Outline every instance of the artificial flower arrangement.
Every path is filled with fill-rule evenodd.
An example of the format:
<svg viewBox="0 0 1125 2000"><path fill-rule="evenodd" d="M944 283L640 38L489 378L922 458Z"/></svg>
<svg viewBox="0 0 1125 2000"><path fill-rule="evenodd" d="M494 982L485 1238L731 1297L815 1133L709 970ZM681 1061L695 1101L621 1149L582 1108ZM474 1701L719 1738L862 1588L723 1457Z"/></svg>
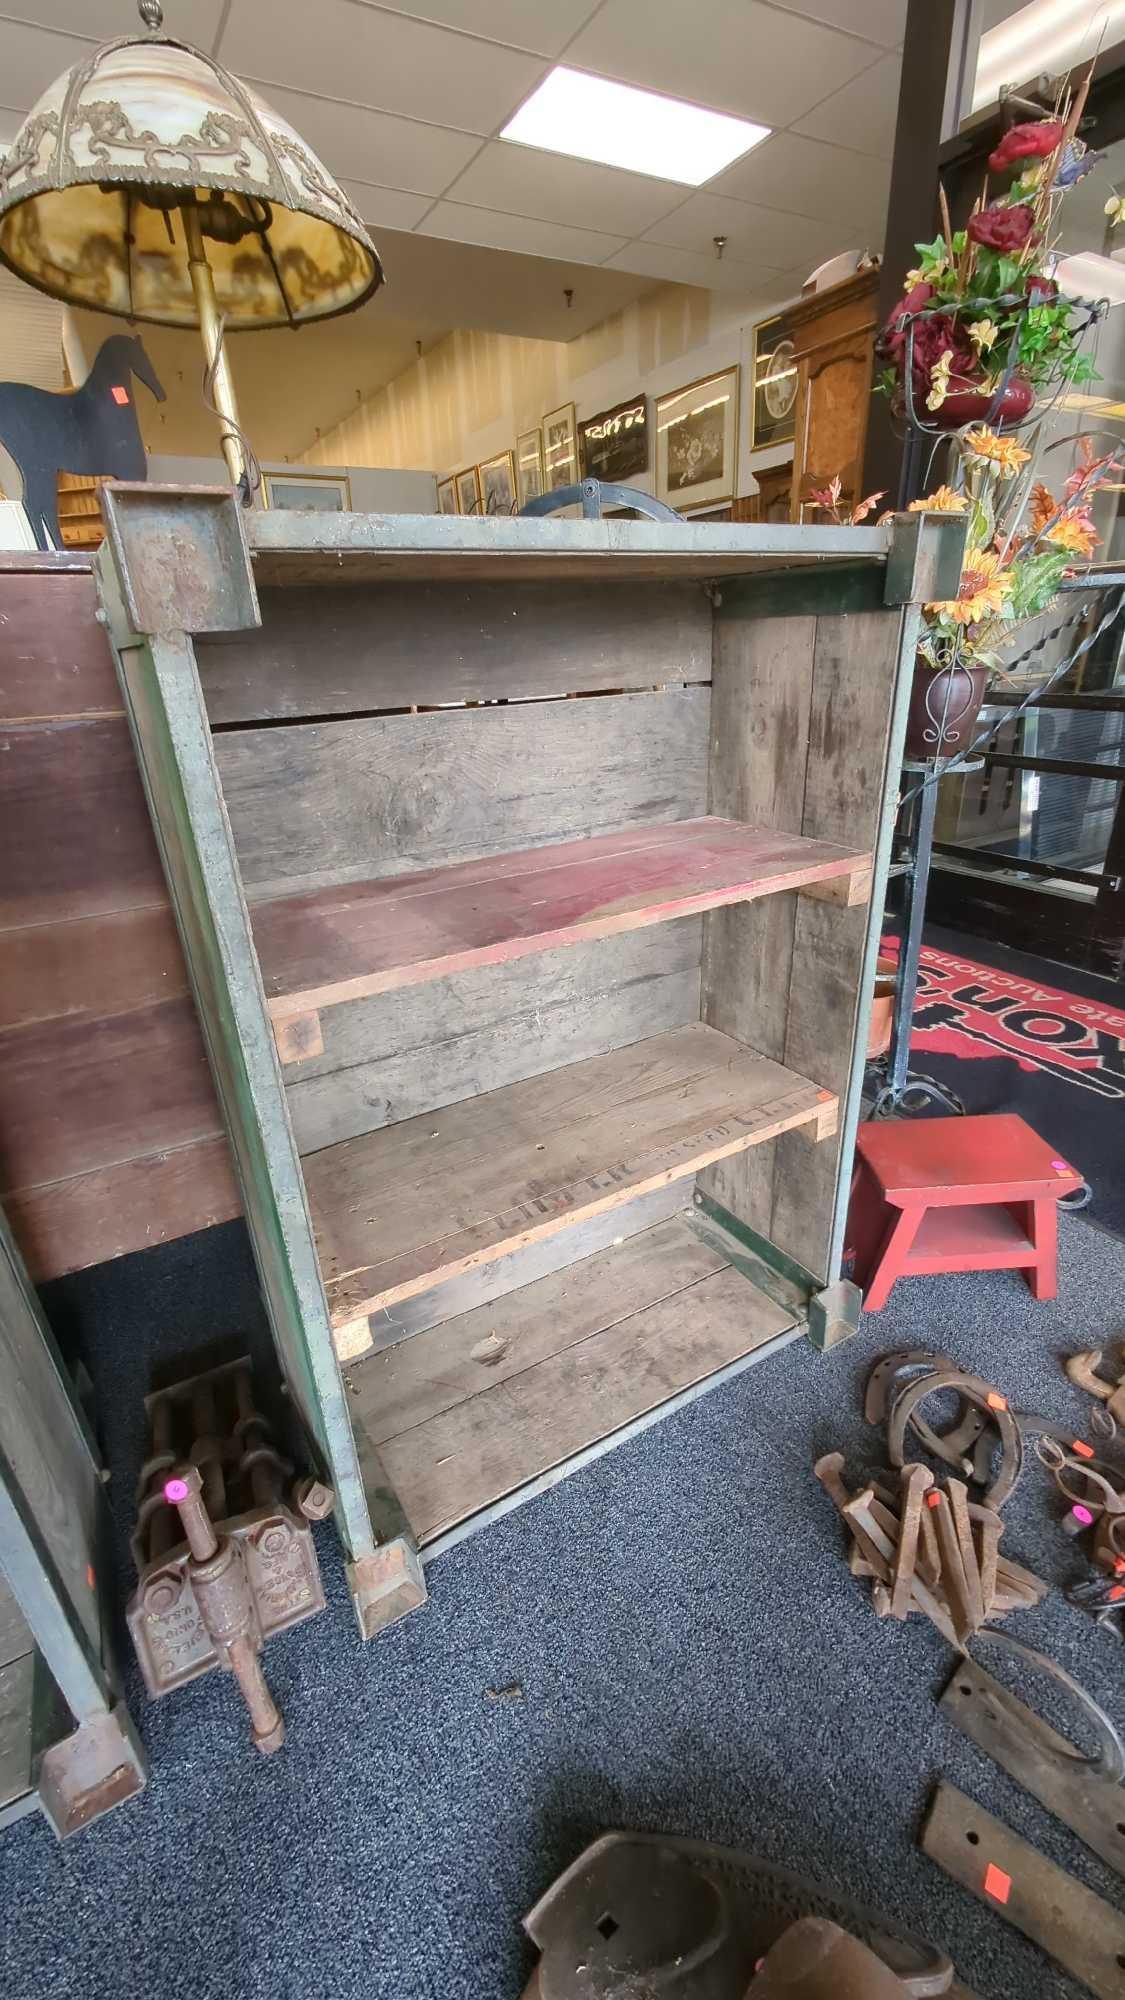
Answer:
<svg viewBox="0 0 1125 2000"><path fill-rule="evenodd" d="M886 365L877 385L916 428L951 429L980 419L1000 427L1026 419L1038 396L1057 385L1084 383L1096 376L1090 357L1079 350L1081 337L1100 309L1062 296L1047 268L1059 205L1067 189L1089 172L1097 160L1076 135L1089 84L1089 75L1056 115L1011 127L989 157L989 173L1008 179L1007 191L990 198L988 178L964 229L953 230L943 189L940 195L943 230L932 242L916 245L921 262L905 276L907 289L879 337L878 352Z"/></svg>
<svg viewBox="0 0 1125 2000"><path fill-rule="evenodd" d="M1120 473L1120 461L1114 453L1095 458L1088 440L1081 440L1076 468L1066 480L1060 497L1032 478L1031 453L1012 438L978 425L952 441L958 456L957 487L944 483L927 497L910 502L910 510L957 514L966 518L966 544L958 593L954 599L924 604L914 680L908 752L917 757L949 756L965 749L990 677L1003 678L1002 656L1020 630L1050 608L1063 580L1092 556L1099 543L1090 510L1095 491ZM847 512L840 507L840 480L810 495L811 503L829 513L837 524L862 522L884 496L872 495Z"/></svg>

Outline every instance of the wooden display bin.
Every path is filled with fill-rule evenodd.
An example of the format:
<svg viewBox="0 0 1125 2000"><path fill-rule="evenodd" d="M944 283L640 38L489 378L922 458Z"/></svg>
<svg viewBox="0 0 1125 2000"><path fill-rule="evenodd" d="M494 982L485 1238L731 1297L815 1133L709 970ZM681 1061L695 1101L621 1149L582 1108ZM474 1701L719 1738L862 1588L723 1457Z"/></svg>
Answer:
<svg viewBox="0 0 1125 2000"><path fill-rule="evenodd" d="M827 1346L854 1327L858 1297L839 1273L844 1221L918 604L956 589L961 524L913 515L874 530L241 513L227 490L109 487L99 581L142 772L233 1153L276 1344L294 1400L336 1489L360 1627L369 1634L425 1597L422 1560L803 1330Z"/></svg>

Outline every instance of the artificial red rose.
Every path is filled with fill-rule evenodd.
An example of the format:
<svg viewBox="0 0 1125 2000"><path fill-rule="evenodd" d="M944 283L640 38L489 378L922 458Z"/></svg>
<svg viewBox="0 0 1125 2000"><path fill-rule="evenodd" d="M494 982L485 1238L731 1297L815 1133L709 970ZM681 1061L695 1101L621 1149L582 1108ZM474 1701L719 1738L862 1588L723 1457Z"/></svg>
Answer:
<svg viewBox="0 0 1125 2000"><path fill-rule="evenodd" d="M989 158L989 169L996 174L1004 172L1021 161L1045 157L1055 151L1062 134L1062 121L1055 119L1014 125L1010 128Z"/></svg>
<svg viewBox="0 0 1125 2000"><path fill-rule="evenodd" d="M1010 254L1022 250L1032 232L1034 217L1032 208L1027 203L1009 207L996 203L971 217L967 225L967 235L973 242L1001 253Z"/></svg>
<svg viewBox="0 0 1125 2000"><path fill-rule="evenodd" d="M922 280L913 286L892 311L883 330L881 341L882 348L897 360L905 345L906 336L900 324L904 319L921 311L935 295L933 286Z"/></svg>
<svg viewBox="0 0 1125 2000"><path fill-rule="evenodd" d="M1037 274L1032 276L1028 283L1027 294L1029 305L1038 306L1053 304L1058 299L1059 289L1056 281L1043 275Z"/></svg>

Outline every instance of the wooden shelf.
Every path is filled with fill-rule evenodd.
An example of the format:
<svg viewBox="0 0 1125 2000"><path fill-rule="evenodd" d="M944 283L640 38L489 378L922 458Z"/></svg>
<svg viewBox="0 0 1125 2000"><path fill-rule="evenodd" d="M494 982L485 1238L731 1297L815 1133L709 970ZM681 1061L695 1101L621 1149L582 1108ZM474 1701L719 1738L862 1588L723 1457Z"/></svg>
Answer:
<svg viewBox="0 0 1125 2000"><path fill-rule="evenodd" d="M679 1216L360 1362L352 1377L352 1416L374 1443L423 1548L463 1521L509 1496L718 1373L727 1373L785 1334L794 1324L790 1313L747 1282Z"/></svg>
<svg viewBox="0 0 1125 2000"><path fill-rule="evenodd" d="M352 1358L370 1346L368 1315L534 1242L798 1126L809 1125L818 1140L835 1131L837 1099L829 1092L698 1022L334 1145L305 1158L304 1167L316 1240L340 1358Z"/></svg>
<svg viewBox="0 0 1125 2000"><path fill-rule="evenodd" d="M488 963L644 927L719 906L788 890L832 884L843 901L865 898L872 857L830 844L710 816L550 845L389 879L348 883L254 905L251 922L282 1060L318 1052L318 1026L306 1018L326 1008Z"/></svg>

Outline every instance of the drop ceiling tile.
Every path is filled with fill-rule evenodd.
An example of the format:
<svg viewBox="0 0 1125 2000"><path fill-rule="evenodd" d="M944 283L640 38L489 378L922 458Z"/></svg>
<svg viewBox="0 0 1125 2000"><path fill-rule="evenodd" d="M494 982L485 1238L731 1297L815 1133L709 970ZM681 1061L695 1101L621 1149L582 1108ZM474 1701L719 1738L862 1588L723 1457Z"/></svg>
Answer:
<svg viewBox="0 0 1125 2000"><path fill-rule="evenodd" d="M419 194L439 195L472 158L481 143L476 137L351 105L303 95L273 86L263 91L269 103L306 139L332 173L387 187L395 187Z"/></svg>
<svg viewBox="0 0 1125 2000"><path fill-rule="evenodd" d="M629 238L645 230L684 197L682 186L498 140L484 147L463 174L445 191L450 200L586 229L599 230Z"/></svg>
<svg viewBox="0 0 1125 2000"><path fill-rule="evenodd" d="M607 260L604 268L631 272L666 281L718 292L732 292L746 296L771 294L774 274L755 265L739 263L728 258L718 259L712 251L709 256L638 239Z"/></svg>
<svg viewBox="0 0 1125 2000"><path fill-rule="evenodd" d="M793 128L796 132L888 160L893 154L901 71L901 57L896 53L881 58L869 69L845 85L812 111Z"/></svg>
<svg viewBox="0 0 1125 2000"><path fill-rule="evenodd" d="M428 214L418 233L532 255L600 264L625 247L623 237L442 200Z"/></svg>
<svg viewBox="0 0 1125 2000"><path fill-rule="evenodd" d="M378 0L378 4L393 12L471 33L484 39L547 56L557 56L594 12L600 0Z"/></svg>
<svg viewBox="0 0 1125 2000"><path fill-rule="evenodd" d="M840 227L836 224L782 213L701 190L645 232L646 240L705 255L713 253L715 235L727 236L725 256L746 263L758 263L779 269L806 259L812 264L823 260L840 248Z"/></svg>
<svg viewBox="0 0 1125 2000"><path fill-rule="evenodd" d="M753 0L691 0L691 4L655 5L652 0L605 0L602 8L566 51L567 64L596 71L777 128L789 124L870 63L870 49L858 41Z"/></svg>
<svg viewBox="0 0 1125 2000"><path fill-rule="evenodd" d="M6 44L3 19L16 19L46 28L60 29L98 42L126 35L144 35L135 0L4 0L0 10L0 35ZM166 25L168 33L178 33L199 46L210 49L222 12L222 0L178 0L166 0Z"/></svg>
<svg viewBox="0 0 1125 2000"><path fill-rule="evenodd" d="M888 165L871 157L789 133L777 133L713 182L714 191L783 211L848 226L850 234L881 229L885 215L890 173Z"/></svg>
<svg viewBox="0 0 1125 2000"><path fill-rule="evenodd" d="M0 96L7 105L24 115L58 76L90 53L90 44L67 35L48 32L26 24L0 20Z"/></svg>
<svg viewBox="0 0 1125 2000"><path fill-rule="evenodd" d="M784 11L793 12L840 30L846 31L883 47L897 47L904 38L908 0L772 0L772 4ZM1013 0L1013 4L1022 4L1022 0Z"/></svg>
<svg viewBox="0 0 1125 2000"><path fill-rule="evenodd" d="M460 130L488 134L505 122L539 80L545 68L540 59L348 0L257 0L235 0L220 47L223 63L248 80L284 85Z"/></svg>
<svg viewBox="0 0 1125 2000"><path fill-rule="evenodd" d="M344 178L341 184L364 221L374 229L412 230L432 205L432 197L367 184L359 180Z"/></svg>

